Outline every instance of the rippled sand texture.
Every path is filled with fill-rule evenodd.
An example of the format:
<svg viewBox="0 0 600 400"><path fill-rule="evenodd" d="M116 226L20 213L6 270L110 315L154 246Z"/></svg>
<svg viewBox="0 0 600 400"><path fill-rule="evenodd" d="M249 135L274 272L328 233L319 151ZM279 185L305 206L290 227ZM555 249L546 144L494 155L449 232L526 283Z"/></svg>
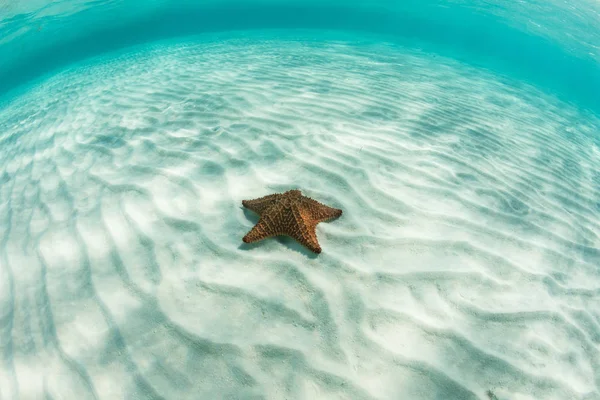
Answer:
<svg viewBox="0 0 600 400"><path fill-rule="evenodd" d="M521 399L600 399L600 176L599 121L528 87L517 87L487 74L435 56L388 45L286 41L218 40L156 46L78 66L55 76L0 111L0 398L5 399ZM343 218L317 226L323 253L316 258L289 239L270 239L249 247L240 240L258 219L241 208L241 200L298 187L306 194L344 211Z"/></svg>

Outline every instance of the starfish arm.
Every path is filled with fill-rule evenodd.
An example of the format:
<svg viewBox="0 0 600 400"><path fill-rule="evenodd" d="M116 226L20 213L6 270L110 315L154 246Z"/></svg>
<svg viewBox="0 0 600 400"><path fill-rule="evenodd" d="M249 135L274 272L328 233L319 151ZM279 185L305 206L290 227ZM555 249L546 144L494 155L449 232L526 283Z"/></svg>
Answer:
<svg viewBox="0 0 600 400"><path fill-rule="evenodd" d="M273 236L284 234L284 226L285 222L284 207L280 204L273 204L270 208L268 214L263 214L257 223L245 237L244 235L243 241L247 243L251 243Z"/></svg>
<svg viewBox="0 0 600 400"><path fill-rule="evenodd" d="M293 214L294 214L295 224L293 225L293 229L286 233L308 249L318 254L322 251L316 235L316 227L317 223L311 220L310 216L307 211L295 207Z"/></svg>
<svg viewBox="0 0 600 400"><path fill-rule="evenodd" d="M305 198L304 201L310 214L310 216L316 223L329 220L338 217L342 215L342 210L330 207L310 198Z"/></svg>
<svg viewBox="0 0 600 400"><path fill-rule="evenodd" d="M267 230L265 225L264 227L264 221L260 221L242 238L243 242L247 243L251 243L259 241L274 235L267 234Z"/></svg>
<svg viewBox="0 0 600 400"><path fill-rule="evenodd" d="M281 198L282 194L272 194L263 197L251 200L243 200L242 202L243 206L255 212L259 215L261 215L270 207L274 204Z"/></svg>

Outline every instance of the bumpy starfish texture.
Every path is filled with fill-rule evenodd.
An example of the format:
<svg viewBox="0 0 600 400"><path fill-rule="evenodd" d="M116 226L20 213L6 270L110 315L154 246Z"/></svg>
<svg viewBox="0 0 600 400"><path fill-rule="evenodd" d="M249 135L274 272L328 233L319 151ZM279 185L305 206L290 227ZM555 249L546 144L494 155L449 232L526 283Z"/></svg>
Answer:
<svg viewBox="0 0 600 400"><path fill-rule="evenodd" d="M242 200L243 206L259 214L260 219L242 240L246 243L252 243L273 236L286 235L291 237L315 253L321 253L321 248L316 237L316 225L321 222L338 217L342 214L342 210L329 207L301 194L300 190L291 190L281 194L274 194L252 200Z"/></svg>

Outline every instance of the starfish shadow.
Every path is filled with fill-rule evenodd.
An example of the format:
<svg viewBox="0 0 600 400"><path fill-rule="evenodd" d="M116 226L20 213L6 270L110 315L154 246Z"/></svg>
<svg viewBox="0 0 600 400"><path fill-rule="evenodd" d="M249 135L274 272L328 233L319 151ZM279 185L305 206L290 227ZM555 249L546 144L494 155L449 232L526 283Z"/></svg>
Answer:
<svg viewBox="0 0 600 400"><path fill-rule="evenodd" d="M291 250L298 252L302 254L311 259L314 259L318 257L318 255L307 249L299 243L294 240L293 238L285 236L277 236L269 239L274 239ZM246 218L254 225L258 222L259 216L255 213L243 207L241 207L243 211ZM252 243L243 243L237 248L245 251L253 249L260 246L262 241Z"/></svg>

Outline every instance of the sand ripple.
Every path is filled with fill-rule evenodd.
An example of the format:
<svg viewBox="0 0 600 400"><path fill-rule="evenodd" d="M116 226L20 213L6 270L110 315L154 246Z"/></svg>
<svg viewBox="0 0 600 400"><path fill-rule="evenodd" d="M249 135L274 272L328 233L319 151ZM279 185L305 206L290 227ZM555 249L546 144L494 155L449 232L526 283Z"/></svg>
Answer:
<svg viewBox="0 0 600 400"><path fill-rule="evenodd" d="M600 399L600 148L598 119L530 88L436 56L387 44L278 40L255 38L154 45L80 65L47 80L0 111L0 399L78 398L129 399L269 398L274 399ZM241 200L293 188L345 211L342 219L317 227L323 253L316 258L289 239L269 240L249 247L240 240L257 219L241 208Z"/></svg>

